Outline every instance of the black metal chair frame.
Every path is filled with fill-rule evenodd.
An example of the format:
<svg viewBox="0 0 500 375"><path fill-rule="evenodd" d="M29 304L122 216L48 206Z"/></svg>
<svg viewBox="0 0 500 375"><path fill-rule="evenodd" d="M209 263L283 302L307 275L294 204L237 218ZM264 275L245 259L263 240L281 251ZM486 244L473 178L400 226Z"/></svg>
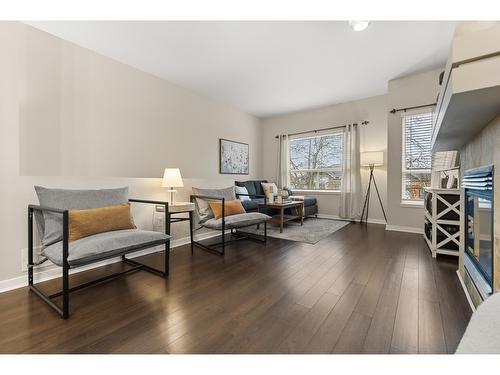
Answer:
<svg viewBox="0 0 500 375"><path fill-rule="evenodd" d="M131 259L129 259L123 254L121 258L123 263L134 266L127 270L111 274L70 288L69 283L69 274L70 266L68 262L69 238L69 210L65 210L37 205L28 205L28 283L29 289L37 295L53 309L64 319L69 319L69 293L127 274L141 270L153 273L166 279L169 274L169 265L170 239L162 240L151 244L135 246L126 252L128 253L133 252L165 244L164 257L164 270L159 270ZM63 215L63 237L62 241L63 245L62 274L62 291L48 295L38 288L34 283L33 240L33 217L35 211L56 213ZM168 202L136 199L129 199L129 202L151 204L164 205L165 209L165 234L169 235L170 231L170 223L168 209ZM54 301L54 299L62 296L62 307L58 306ZM95 260L96 263L107 258Z"/></svg>
<svg viewBox="0 0 500 375"><path fill-rule="evenodd" d="M243 239L248 239L264 243L267 243L267 222L263 222L264 228L264 234L263 236L240 232L232 228L230 230L231 239L226 241L225 208L225 198L211 196L197 195L191 195L190 198L191 202L195 203L195 207L197 207L195 200L195 198L209 200L218 200L222 202L222 225L220 230L221 232L221 241L210 245L206 245L198 241L194 240L194 232L204 227L202 226L193 230L194 215L190 211L190 227L191 249L191 253L194 254L194 247L196 246L203 250L222 256L225 256L225 248L227 244ZM265 196L248 194L237 194L237 196L247 196L257 198L264 198L264 205L267 201ZM256 228L260 228L258 224ZM217 249L221 246L221 250Z"/></svg>

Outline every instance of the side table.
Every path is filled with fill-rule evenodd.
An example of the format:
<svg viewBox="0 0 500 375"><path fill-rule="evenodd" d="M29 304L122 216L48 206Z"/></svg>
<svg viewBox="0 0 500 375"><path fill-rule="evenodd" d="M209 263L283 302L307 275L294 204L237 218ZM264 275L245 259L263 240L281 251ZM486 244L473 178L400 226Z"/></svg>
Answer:
<svg viewBox="0 0 500 375"><path fill-rule="evenodd" d="M157 218L155 214L153 226L155 231L159 229L164 228L163 220L167 219L167 233L170 234L171 233L170 228L171 224L184 221L190 221L190 227L192 224L192 217L195 207L194 203L190 202L177 202L168 205L169 211L167 215L163 215L164 211L164 205L156 205L156 213L162 213ZM189 217L177 216L179 214L184 214L189 212ZM190 230L191 242L192 240L192 231Z"/></svg>
<svg viewBox="0 0 500 375"><path fill-rule="evenodd" d="M283 231L284 223L288 221L299 219L302 226L303 225L304 211L304 202L298 200L294 201L286 201L282 203L273 202L269 203L258 203L258 209L259 213L263 208L270 208L279 210L278 214L272 216L271 220L269 222L276 224L280 227L280 233L284 232ZM291 209L292 213L288 215L284 213L285 209Z"/></svg>

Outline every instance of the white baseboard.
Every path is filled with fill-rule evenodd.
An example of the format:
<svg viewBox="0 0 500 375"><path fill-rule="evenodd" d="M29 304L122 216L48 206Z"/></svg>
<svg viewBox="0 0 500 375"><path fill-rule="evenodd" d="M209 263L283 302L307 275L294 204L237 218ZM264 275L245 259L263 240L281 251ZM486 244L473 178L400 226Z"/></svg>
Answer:
<svg viewBox="0 0 500 375"><path fill-rule="evenodd" d="M423 234L423 228L408 227L402 226L392 225L386 224L385 220L377 219L368 219L368 223L375 224L380 224L385 225L385 230L392 231L406 232L409 233ZM351 221L340 217L337 215L322 214L318 214L318 218L332 219L336 220Z"/></svg>
<svg viewBox="0 0 500 375"><path fill-rule="evenodd" d="M337 215L322 214L318 214L317 217L320 218L337 220L353 222L353 220L346 219L341 217ZM385 225L387 223L383 220L379 219L368 219L368 223L377 224L381 224ZM355 221L358 222L358 220Z"/></svg>
<svg viewBox="0 0 500 375"><path fill-rule="evenodd" d="M61 276L61 268L54 265L48 265L50 266L41 267L35 271L35 282L37 283L47 281ZM26 273L21 276L5 280L0 281L0 293L23 287L28 285L27 280L27 275ZM103 261L80 267L70 271L70 274L81 272L106 265L107 265L122 261L120 257L116 257ZM160 246L144 250L138 251L129 255L130 258L133 258L156 252L164 250ZM190 237L186 237L170 241L172 249L190 243ZM209 232L197 235L196 240L201 240L211 238L220 234L216 232Z"/></svg>
<svg viewBox="0 0 500 375"><path fill-rule="evenodd" d="M389 231L394 231L412 233L419 234L423 234L423 228L408 227L404 226L392 225L387 224L386 226L386 230Z"/></svg>

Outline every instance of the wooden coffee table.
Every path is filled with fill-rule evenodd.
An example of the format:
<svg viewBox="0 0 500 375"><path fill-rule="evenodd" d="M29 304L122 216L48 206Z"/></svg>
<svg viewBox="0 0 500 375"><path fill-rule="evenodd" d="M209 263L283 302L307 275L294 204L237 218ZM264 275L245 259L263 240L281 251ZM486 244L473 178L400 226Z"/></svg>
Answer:
<svg viewBox="0 0 500 375"><path fill-rule="evenodd" d="M291 202L277 203L258 203L258 211L260 212L262 208L270 208L279 210L278 214L272 216L271 220L269 222L279 225L281 234L283 231L283 227L285 222L293 220L300 219L301 225L303 225L304 201L289 201ZM291 214L285 214L285 209L291 209Z"/></svg>

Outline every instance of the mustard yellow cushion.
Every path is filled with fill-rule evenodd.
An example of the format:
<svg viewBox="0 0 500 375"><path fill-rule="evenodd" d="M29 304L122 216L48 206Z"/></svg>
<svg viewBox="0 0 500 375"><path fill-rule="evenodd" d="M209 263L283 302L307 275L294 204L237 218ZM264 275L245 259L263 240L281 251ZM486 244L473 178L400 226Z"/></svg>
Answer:
<svg viewBox="0 0 500 375"><path fill-rule="evenodd" d="M69 210L69 240L72 241L100 233L118 230L132 229L136 229L130 210L130 203L93 209L79 210Z"/></svg>
<svg viewBox="0 0 500 375"><path fill-rule="evenodd" d="M246 212L239 199L234 200L225 201L224 208L224 217L228 216L245 213ZM222 217L222 201L209 201L210 207L214 215L215 219L218 219Z"/></svg>

